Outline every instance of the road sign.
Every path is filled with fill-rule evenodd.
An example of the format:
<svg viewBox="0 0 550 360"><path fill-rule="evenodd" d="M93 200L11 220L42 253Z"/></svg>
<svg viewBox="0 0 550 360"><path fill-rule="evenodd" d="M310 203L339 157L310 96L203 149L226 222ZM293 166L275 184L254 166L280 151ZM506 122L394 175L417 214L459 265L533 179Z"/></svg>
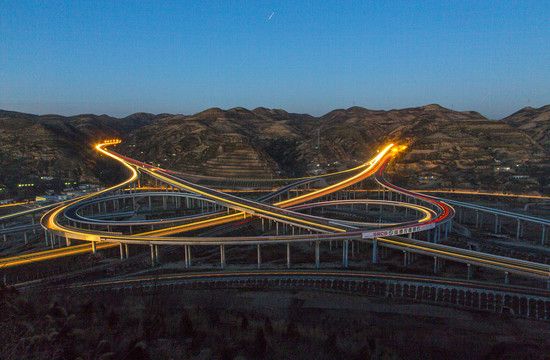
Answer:
<svg viewBox="0 0 550 360"><path fill-rule="evenodd" d="M429 230L435 228L436 224L432 223L430 224L422 225L405 227L405 228L392 229L382 230L377 230L367 231L362 233L362 238L364 239L377 237L388 236L395 236L412 233L422 231Z"/></svg>

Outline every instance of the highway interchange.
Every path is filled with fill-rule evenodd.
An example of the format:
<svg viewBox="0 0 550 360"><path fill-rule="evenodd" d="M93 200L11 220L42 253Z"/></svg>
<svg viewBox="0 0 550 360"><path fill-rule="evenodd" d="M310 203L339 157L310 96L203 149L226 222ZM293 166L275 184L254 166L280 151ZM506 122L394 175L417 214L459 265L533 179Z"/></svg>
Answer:
<svg viewBox="0 0 550 360"><path fill-rule="evenodd" d="M439 244L452 230L456 207L489 213L495 216L495 232L499 229L499 217L515 219L518 224L518 239L522 222L529 222L542 226L542 244L547 236L548 220L421 194L398 187L387 181L384 176L385 170L401 148L392 144L385 147L369 161L354 169L324 176L325 186L320 186L320 177L297 179L267 195L254 201L185 180L184 175L156 167L122 155L110 150L119 141L108 141L96 146L97 151L117 161L129 171L129 178L117 185L89 195L43 208L2 216L0 220L6 222L16 218L31 215L34 223L1 229L4 233L29 231L40 225L44 229L46 244L52 247L63 242L68 246L0 259L0 267L6 268L114 247L119 247L121 259L128 258L128 245L148 245L151 250L151 262L153 266L159 263L158 246L183 246L185 250L185 268L191 267L191 248L198 246L219 246L221 269L226 267L225 246L257 245L258 269L261 263L260 245L286 243L287 257L286 267L291 268L290 244L315 244L315 268L321 268L319 250L320 244L338 242L342 243L342 266L345 270L348 265L350 242L372 245L372 263L379 261L379 247L404 252L404 266L412 254L434 257L434 273L438 272L442 261L447 260L467 265L467 281L470 281L470 268L476 266L501 271L505 276L505 284L498 287L508 287L509 273L549 283L550 269L548 265ZM363 207L367 213L369 208L400 209L404 221L354 221L311 214L314 209L335 208L339 206ZM136 202L156 201L161 198L165 209L168 199L178 208L189 208L190 202L202 210L196 214L145 220L136 219L126 220L136 209ZM379 200L351 198L350 190L371 176L379 185ZM235 229L249 222L261 225L261 234L248 236L218 235L215 227ZM146 182L158 184L153 192L139 185ZM34 221L36 213L46 211L39 223ZM133 203L133 210L121 211L128 202ZM546 290L532 288L532 292L538 295ZM426 240L412 238L425 233ZM305 276L308 271L301 271L300 275ZM85 242L72 245L72 241ZM290 196L292 189L297 196ZM242 277L250 276L243 272Z"/></svg>

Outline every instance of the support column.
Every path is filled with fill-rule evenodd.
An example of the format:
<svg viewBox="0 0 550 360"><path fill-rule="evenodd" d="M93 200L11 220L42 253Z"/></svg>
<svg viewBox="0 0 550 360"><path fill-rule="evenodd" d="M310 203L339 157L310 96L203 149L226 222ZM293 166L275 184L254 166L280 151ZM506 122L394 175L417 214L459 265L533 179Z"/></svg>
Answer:
<svg viewBox="0 0 550 360"><path fill-rule="evenodd" d="M348 240L344 240L343 243L343 265L344 267L348 267Z"/></svg>
<svg viewBox="0 0 550 360"><path fill-rule="evenodd" d="M470 265L468 262L467 267L467 280L470 280L472 275L471 263Z"/></svg>
<svg viewBox="0 0 550 360"><path fill-rule="evenodd" d="M494 233L497 234L498 234L498 230L499 218L498 214L495 214L495 228Z"/></svg>
<svg viewBox="0 0 550 360"><path fill-rule="evenodd" d="M44 230L45 238L45 245L48 246L49 244L49 238L48 231L46 230Z"/></svg>
<svg viewBox="0 0 550 360"><path fill-rule="evenodd" d="M258 269L261 269L261 251L260 249L261 245L259 244L257 244L257 265Z"/></svg>
<svg viewBox="0 0 550 360"><path fill-rule="evenodd" d="M127 260L129 257L129 248L128 244L124 244L125 250L125 256Z"/></svg>
<svg viewBox="0 0 550 360"><path fill-rule="evenodd" d="M90 242L92 243L92 253L95 254L96 254L96 245L95 241ZM52 243L53 245L53 240Z"/></svg>
<svg viewBox="0 0 550 360"><path fill-rule="evenodd" d="M516 239L519 240L520 235L521 221L518 217L517 220L517 224Z"/></svg>
<svg viewBox="0 0 550 360"><path fill-rule="evenodd" d="M67 246L71 246L71 242L70 238L66 236L65 238L66 242L66 246L69 247Z"/></svg>
<svg viewBox="0 0 550 360"><path fill-rule="evenodd" d="M32 224L34 225L36 223L36 219L34 214L32 214ZM33 234L36 234L36 230L37 232L36 228L33 228Z"/></svg>
<svg viewBox="0 0 550 360"><path fill-rule="evenodd" d="M542 237L541 244L543 245L545 244L546 230L546 226L544 225L542 225Z"/></svg>
<svg viewBox="0 0 550 360"><path fill-rule="evenodd" d="M505 284L509 284L509 272L506 271L504 274L505 274Z"/></svg>
<svg viewBox="0 0 550 360"><path fill-rule="evenodd" d="M26 232L24 232L24 243L27 244L28 244L28 236Z"/></svg>
<svg viewBox="0 0 550 360"><path fill-rule="evenodd" d="M320 246L319 241L316 241L315 244L315 258L316 268L320 268Z"/></svg>
<svg viewBox="0 0 550 360"><path fill-rule="evenodd" d="M151 266L154 267L155 267L156 263L155 252L154 245L152 244L150 245L151 255Z"/></svg>
<svg viewBox="0 0 550 360"><path fill-rule="evenodd" d="M189 245L184 245L185 261L184 261L186 270L188 267L189 269Z"/></svg>
<svg viewBox="0 0 550 360"><path fill-rule="evenodd" d="M475 228L477 229L479 226L479 211L477 210L475 211L476 215L476 219Z"/></svg>
<svg viewBox="0 0 550 360"><path fill-rule="evenodd" d="M439 272L439 268L438 259L435 255L433 258L434 258L434 274L438 273Z"/></svg>
<svg viewBox="0 0 550 360"><path fill-rule="evenodd" d="M220 260L221 268L224 269L225 267L225 250L224 245L220 245Z"/></svg>
<svg viewBox="0 0 550 360"><path fill-rule="evenodd" d="M372 256L372 260L373 264L376 264L377 262L377 237L373 238L373 245Z"/></svg>

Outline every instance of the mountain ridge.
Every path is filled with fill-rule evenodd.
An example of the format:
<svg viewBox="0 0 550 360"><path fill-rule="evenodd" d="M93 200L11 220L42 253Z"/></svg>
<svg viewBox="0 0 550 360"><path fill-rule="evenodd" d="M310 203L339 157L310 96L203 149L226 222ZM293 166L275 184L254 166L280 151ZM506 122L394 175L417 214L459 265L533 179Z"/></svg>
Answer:
<svg viewBox="0 0 550 360"><path fill-rule="evenodd" d="M550 105L537 109L523 109L500 121L487 119L475 111L455 111L436 104L401 109L373 110L357 106L344 109L335 109L319 117L306 114L290 113L283 109L233 107L226 110L215 107L190 115L138 112L119 119L105 115L83 114L71 116L28 114L0 109L0 167L28 175L65 177L81 181L100 181L97 156L91 145L104 138L123 138L120 151L141 160L172 169L207 175L263 177L295 176L316 170L331 171L366 160L388 140L410 145L403 160L411 181L413 172L441 172L441 177L456 167L450 163L475 167L482 163L493 172L491 163L501 161L514 164L522 157L532 157L537 165L542 157L539 143L511 119L536 117L539 113L550 109ZM14 178L1 173L0 183L13 182ZM442 184L453 185L452 181L442 180ZM472 173L465 171L462 181Z"/></svg>

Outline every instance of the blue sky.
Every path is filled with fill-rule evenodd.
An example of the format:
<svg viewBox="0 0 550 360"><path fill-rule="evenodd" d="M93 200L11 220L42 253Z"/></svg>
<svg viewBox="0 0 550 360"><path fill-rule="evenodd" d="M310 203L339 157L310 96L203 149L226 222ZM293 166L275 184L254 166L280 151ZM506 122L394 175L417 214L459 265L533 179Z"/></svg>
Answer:
<svg viewBox="0 0 550 360"><path fill-rule="evenodd" d="M191 114L211 107L228 108L242 106L250 109L260 106L316 115L321 115L335 108L347 108L355 105L373 109L388 109L418 106L434 103L458 110L475 110L490 118L499 119L526 106L538 107L550 103L550 2L546 1L174 1L54 1L0 0L0 108L41 114L52 113L67 115L90 113L124 116L141 111Z"/></svg>

